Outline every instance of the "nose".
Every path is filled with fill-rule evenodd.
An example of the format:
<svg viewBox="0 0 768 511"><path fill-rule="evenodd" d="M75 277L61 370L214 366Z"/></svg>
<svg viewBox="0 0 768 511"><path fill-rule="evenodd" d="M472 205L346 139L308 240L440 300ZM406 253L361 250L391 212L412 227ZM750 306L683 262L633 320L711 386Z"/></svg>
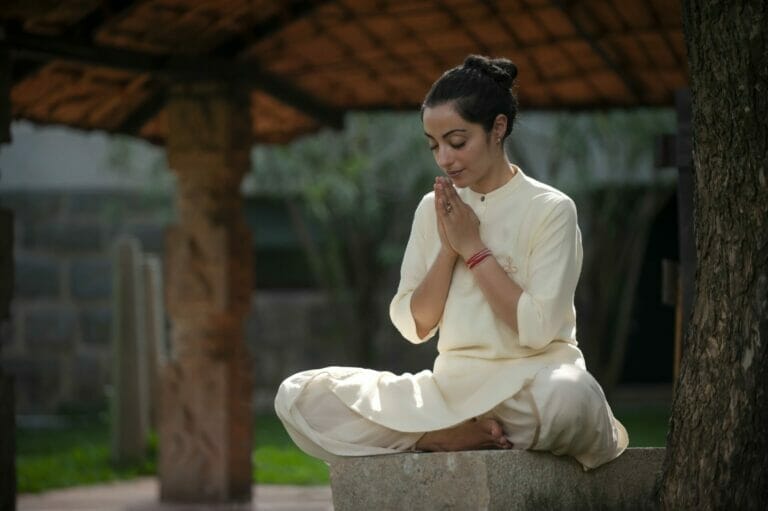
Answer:
<svg viewBox="0 0 768 511"><path fill-rule="evenodd" d="M438 149L435 155L435 158L437 165L443 169L448 169L452 161L452 154L449 147L441 145Z"/></svg>

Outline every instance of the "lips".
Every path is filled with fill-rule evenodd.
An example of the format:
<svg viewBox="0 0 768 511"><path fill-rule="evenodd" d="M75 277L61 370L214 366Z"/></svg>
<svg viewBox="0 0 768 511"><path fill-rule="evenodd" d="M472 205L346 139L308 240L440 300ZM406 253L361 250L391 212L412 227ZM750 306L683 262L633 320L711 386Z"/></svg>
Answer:
<svg viewBox="0 0 768 511"><path fill-rule="evenodd" d="M449 177L454 178L459 177L463 172L463 168L462 170L454 171L449 171L445 172L447 173Z"/></svg>

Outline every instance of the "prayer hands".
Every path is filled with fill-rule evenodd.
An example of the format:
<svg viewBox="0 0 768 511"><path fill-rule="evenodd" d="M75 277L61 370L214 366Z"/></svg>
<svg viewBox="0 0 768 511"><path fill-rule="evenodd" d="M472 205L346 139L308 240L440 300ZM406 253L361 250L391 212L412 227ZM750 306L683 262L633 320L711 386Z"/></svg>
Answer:
<svg viewBox="0 0 768 511"><path fill-rule="evenodd" d="M460 199L449 177L436 177L434 187L438 229L443 248L461 256L465 260L484 247L479 231L480 222L472 209Z"/></svg>

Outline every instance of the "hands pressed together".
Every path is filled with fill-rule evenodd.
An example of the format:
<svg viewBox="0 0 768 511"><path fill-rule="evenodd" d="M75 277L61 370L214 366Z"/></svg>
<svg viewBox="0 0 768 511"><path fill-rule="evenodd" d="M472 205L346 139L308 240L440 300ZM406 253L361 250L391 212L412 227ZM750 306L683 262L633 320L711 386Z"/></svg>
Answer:
<svg viewBox="0 0 768 511"><path fill-rule="evenodd" d="M459 196L449 178L440 176L436 177L434 186L435 196L435 204L437 219L437 225L442 245L442 250L448 253L460 256L465 260L484 248L479 229L480 222L474 212Z"/></svg>

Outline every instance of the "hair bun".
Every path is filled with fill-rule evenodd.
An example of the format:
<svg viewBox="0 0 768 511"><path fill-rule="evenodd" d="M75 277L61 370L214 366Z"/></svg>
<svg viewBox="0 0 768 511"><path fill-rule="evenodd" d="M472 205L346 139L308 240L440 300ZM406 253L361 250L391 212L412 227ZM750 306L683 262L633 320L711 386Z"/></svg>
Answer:
<svg viewBox="0 0 768 511"><path fill-rule="evenodd" d="M464 60L463 67L466 69L474 69L490 77L505 89L511 88L514 80L518 74L517 66L509 60L504 58L491 59L487 57L478 55L470 55Z"/></svg>

